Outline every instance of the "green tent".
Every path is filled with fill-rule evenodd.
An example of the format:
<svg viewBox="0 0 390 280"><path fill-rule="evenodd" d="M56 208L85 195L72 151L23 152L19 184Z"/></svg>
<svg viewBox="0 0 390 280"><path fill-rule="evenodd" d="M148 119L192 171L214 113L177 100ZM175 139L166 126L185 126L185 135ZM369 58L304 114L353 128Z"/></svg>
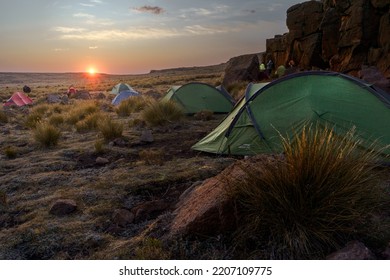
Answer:
<svg viewBox="0 0 390 280"><path fill-rule="evenodd" d="M228 94L226 90L221 87L220 89L214 87L210 85L203 83L196 82L192 82L181 86L174 86L169 89L167 93L163 98L162 101L172 100L178 103L183 109L186 114L193 114L199 112L203 110L207 110L211 111L215 113L226 113L230 112L234 105L234 101L232 97Z"/></svg>
<svg viewBox="0 0 390 280"><path fill-rule="evenodd" d="M356 78L338 73L322 71L314 71L312 72L302 72L289 75L268 84L251 84L247 87L245 98L241 100L227 117L209 134L191 148L195 150L219 154L250 155L261 153L278 153L282 152L280 136L290 137L295 133L299 133L305 125L313 123L334 128L336 134L343 135L354 126L357 136L363 140L366 147L371 145L374 140L382 147L390 144L390 95ZM383 153L390 154L389 146Z"/></svg>
<svg viewBox="0 0 390 280"><path fill-rule="evenodd" d="M133 92L135 91L132 87L125 83L119 83L113 87L111 93L114 94L118 94L123 91L133 91Z"/></svg>

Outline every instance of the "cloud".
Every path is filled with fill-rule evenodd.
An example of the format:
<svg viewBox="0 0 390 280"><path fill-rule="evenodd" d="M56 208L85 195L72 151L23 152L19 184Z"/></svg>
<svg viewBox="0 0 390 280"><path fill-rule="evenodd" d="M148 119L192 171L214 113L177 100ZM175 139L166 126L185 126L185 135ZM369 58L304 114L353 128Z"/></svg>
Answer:
<svg viewBox="0 0 390 280"><path fill-rule="evenodd" d="M57 52L69 51L69 49L67 48L55 48L54 51Z"/></svg>
<svg viewBox="0 0 390 280"><path fill-rule="evenodd" d="M86 29L85 28L81 28L65 27L57 27L53 28L53 30L61 33L80 33L86 31Z"/></svg>
<svg viewBox="0 0 390 280"><path fill-rule="evenodd" d="M98 46L90 46L89 49L92 50L98 49Z"/></svg>
<svg viewBox="0 0 390 280"><path fill-rule="evenodd" d="M210 35L223 33L234 32L238 30L236 29L225 26L221 27L222 26L205 26L197 25L194 25L190 26L186 26L184 30L193 35Z"/></svg>
<svg viewBox="0 0 390 280"><path fill-rule="evenodd" d="M143 13L151 13L157 15L164 13L166 11L162 8L157 6L152 6L146 5L141 7L135 8L132 9L134 10Z"/></svg>
<svg viewBox="0 0 390 280"><path fill-rule="evenodd" d="M95 16L90 14L84 13L77 13L72 15L74 16L72 17L81 18L94 19L95 17Z"/></svg>
<svg viewBox="0 0 390 280"><path fill-rule="evenodd" d="M98 4L100 4L104 3L100 0L90 0L89 3L78 3L82 6L87 7L95 7L97 3Z"/></svg>
<svg viewBox="0 0 390 280"><path fill-rule="evenodd" d="M89 30L78 28L72 28L58 27L54 29L54 30L60 33L59 38L63 40L76 40L99 41L119 41L126 40L149 39L159 39L179 36L181 34L175 29L154 28L148 27L142 27L132 28L124 30L117 29L97 30ZM72 29L75 32L71 32Z"/></svg>

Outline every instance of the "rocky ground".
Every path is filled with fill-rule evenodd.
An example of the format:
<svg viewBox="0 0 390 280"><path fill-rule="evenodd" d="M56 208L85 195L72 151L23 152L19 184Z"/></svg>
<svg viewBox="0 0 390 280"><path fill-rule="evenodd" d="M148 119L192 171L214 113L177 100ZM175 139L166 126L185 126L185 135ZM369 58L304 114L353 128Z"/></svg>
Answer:
<svg viewBox="0 0 390 280"><path fill-rule="evenodd" d="M123 136L108 143L98 152L95 145L100 136L95 132L78 132L74 129L63 130L58 146L51 148L42 148L34 141L31 130L24 125L24 121L35 105L30 108L7 109L8 122L0 123L0 259L227 259L236 257L226 245L225 237L219 233L229 224L229 215L221 220L221 210L219 202L223 199L219 179L214 177L233 164L243 159L205 154L193 151L189 148L215 127L222 119L224 115L215 115L209 120L188 116L179 122L157 127L148 127L144 125L128 125L138 116L119 117L110 104L112 97L108 91L120 80L124 80L142 93L158 97L163 95L170 86L196 80L216 84L222 75L220 67L212 70L182 69L162 73L155 71L149 75L121 77L100 76L97 83L91 77L47 76L32 75L16 77L8 74L0 79L0 92L3 99L11 92L21 87L27 79L33 89L32 96L36 104L45 104L49 93L62 96L68 85L73 84L77 87L93 93L92 98L99 96L100 108L124 125ZM347 257L333 254L332 258L389 258L389 248L373 252L357 241L347 245L353 248ZM199 230L197 237L184 237L192 229ZM16 153L11 158L6 150L11 147ZM76 106L79 101L71 99L70 103Z"/></svg>

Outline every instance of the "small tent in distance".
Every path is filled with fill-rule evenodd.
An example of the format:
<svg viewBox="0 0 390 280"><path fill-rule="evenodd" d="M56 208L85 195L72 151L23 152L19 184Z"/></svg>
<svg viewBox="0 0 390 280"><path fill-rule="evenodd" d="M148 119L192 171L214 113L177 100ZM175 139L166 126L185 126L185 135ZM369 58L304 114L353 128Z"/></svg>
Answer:
<svg viewBox="0 0 390 280"><path fill-rule="evenodd" d="M195 150L221 154L244 155L250 155L262 153L281 153L282 149L280 134L286 137L291 137L302 130L305 125L316 124L333 128L336 134L342 136L355 127L356 134L362 141L362 147L369 148L375 140L379 146L384 147L390 144L390 95L356 78L339 73L320 71L312 72L302 72L283 77L264 86L250 84L246 91L246 96L250 96L241 106L237 106L223 122L209 134L191 148ZM390 148L386 148L383 153L390 154Z"/></svg>
<svg viewBox="0 0 390 280"><path fill-rule="evenodd" d="M16 92L2 105L7 106L17 106L19 107L28 105L33 103L32 99L23 93L19 92Z"/></svg>
<svg viewBox="0 0 390 280"><path fill-rule="evenodd" d="M119 83L113 87L111 91L112 94L118 94L123 91L131 91L135 92L133 88L127 84L125 83Z"/></svg>
<svg viewBox="0 0 390 280"><path fill-rule="evenodd" d="M162 101L166 101L170 100L174 101L180 105L186 114L194 114L201 111L206 110L211 111L215 113L226 113L230 112L234 105L234 101L232 97L228 94L226 90L222 89L218 89L210 85L203 83L196 82L192 82L181 86L174 86L169 89L167 93L163 98Z"/></svg>
<svg viewBox="0 0 390 280"><path fill-rule="evenodd" d="M138 92L130 90L126 90L121 92L117 95L115 97L112 101L113 106L114 105L118 105L124 100L132 96L139 96L140 94Z"/></svg>

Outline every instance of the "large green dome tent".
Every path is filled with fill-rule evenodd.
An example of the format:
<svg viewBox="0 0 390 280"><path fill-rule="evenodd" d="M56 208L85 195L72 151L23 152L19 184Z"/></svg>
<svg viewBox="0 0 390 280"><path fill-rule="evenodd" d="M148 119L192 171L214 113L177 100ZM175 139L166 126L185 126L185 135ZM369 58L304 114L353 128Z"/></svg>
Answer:
<svg viewBox="0 0 390 280"><path fill-rule="evenodd" d="M211 111L215 113L229 113L234 105L234 101L232 97L228 94L226 90L222 89L218 89L212 86L205 83L196 82L192 82L181 86L174 86L169 89L167 93L163 98L162 101L166 101L170 100L174 101L180 105L186 114L194 114L201 111L207 110Z"/></svg>
<svg viewBox="0 0 390 280"><path fill-rule="evenodd" d="M209 134L191 148L195 150L219 154L246 155L252 155L260 153L278 153L282 152L281 140L280 135L288 137L300 132L305 125L311 124L332 127L338 135L344 135L354 127L358 137L363 140L363 144L368 148L375 140L382 148L390 144L390 95L359 79L343 74L324 71L312 71L310 72L301 72L289 75L267 84L249 84L246 90L245 99L241 100L228 116ZM387 147L383 152L390 155L390 147Z"/></svg>

